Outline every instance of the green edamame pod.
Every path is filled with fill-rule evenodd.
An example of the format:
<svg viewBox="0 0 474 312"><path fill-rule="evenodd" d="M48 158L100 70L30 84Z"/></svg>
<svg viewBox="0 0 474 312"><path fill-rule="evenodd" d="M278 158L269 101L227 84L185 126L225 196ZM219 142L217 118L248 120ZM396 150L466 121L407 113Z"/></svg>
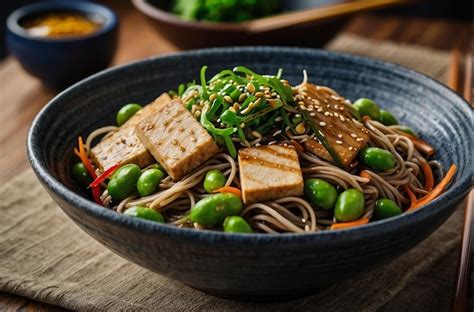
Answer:
<svg viewBox="0 0 474 312"><path fill-rule="evenodd" d="M398 122L394 115L389 112L384 110L380 110L380 117L379 121L383 124L387 126L394 125L398 125Z"/></svg>
<svg viewBox="0 0 474 312"><path fill-rule="evenodd" d="M211 170L206 173L206 175L204 179L203 186L206 191L206 192L211 193L215 190L216 190L224 186L226 182L226 179L224 175L221 171L217 170Z"/></svg>
<svg viewBox="0 0 474 312"><path fill-rule="evenodd" d="M128 164L121 167L114 173L107 186L108 191L114 201L120 201L131 195L136 189L136 184L138 179L141 174L141 170L137 165L133 164Z"/></svg>
<svg viewBox="0 0 474 312"><path fill-rule="evenodd" d="M370 147L364 149L360 152L360 156L363 163L366 166L377 171L384 171L389 170L394 168L396 164L396 160L394 155L390 152L386 150L376 147Z"/></svg>
<svg viewBox="0 0 474 312"><path fill-rule="evenodd" d="M242 208L242 202L239 196L229 193L219 193L217 194L211 195L204 198L197 202L192 208L189 217L191 221L207 227L213 227L222 223L227 216L234 216L239 214Z"/></svg>
<svg viewBox="0 0 474 312"><path fill-rule="evenodd" d="M124 106L119 110L116 117L117 125L121 126L127 121L136 113L143 108L142 107L142 106L138 104L132 103Z"/></svg>
<svg viewBox="0 0 474 312"><path fill-rule="evenodd" d="M393 201L389 199L380 199L376 201L376 204L374 212L374 218L377 219L382 219L389 218L394 216L399 215L402 213L401 208Z"/></svg>
<svg viewBox="0 0 474 312"><path fill-rule="evenodd" d="M379 107L373 100L365 98L361 98L357 100L357 101L353 103L353 107L360 113L361 117L366 116L367 116L374 120L379 120L380 116L380 109Z"/></svg>
<svg viewBox="0 0 474 312"><path fill-rule="evenodd" d="M253 233L253 231L249 224L242 217L238 216L229 216L224 220L223 227L225 232L234 233Z"/></svg>
<svg viewBox="0 0 474 312"><path fill-rule="evenodd" d="M82 186L88 186L93 180L89 173L82 162L81 162L74 164L72 168L72 176L74 180Z"/></svg>
<svg viewBox="0 0 474 312"><path fill-rule="evenodd" d="M340 222L347 222L354 221L358 219L362 216L365 206L365 201L363 193L356 189L348 189L340 194L337 199L334 212L336 219Z"/></svg>
<svg viewBox="0 0 474 312"><path fill-rule="evenodd" d="M327 210L333 208L336 201L338 195L337 191L335 187L329 183L323 180L319 179L306 179L304 186L304 193L307 198L315 205L319 208Z"/></svg>
<svg viewBox="0 0 474 312"><path fill-rule="evenodd" d="M164 223L165 221L162 215L158 212L151 208L139 206L135 206L127 209L124 213L124 215L132 216L135 217L149 220L157 222Z"/></svg>
<svg viewBox="0 0 474 312"><path fill-rule="evenodd" d="M164 173L158 169L148 169L142 173L138 179L137 184L137 190L141 197L149 196L155 192L164 176Z"/></svg>

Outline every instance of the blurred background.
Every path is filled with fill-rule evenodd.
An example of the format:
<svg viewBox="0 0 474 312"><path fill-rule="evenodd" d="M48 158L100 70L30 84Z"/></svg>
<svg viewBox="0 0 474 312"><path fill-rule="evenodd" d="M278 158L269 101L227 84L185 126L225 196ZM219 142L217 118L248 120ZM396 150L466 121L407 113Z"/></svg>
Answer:
<svg viewBox="0 0 474 312"><path fill-rule="evenodd" d="M472 1L452 1L438 0L418 1L407 1L411 3L400 7L395 7L387 9L380 9L373 12L375 14L381 16L387 15L408 16L415 16L429 19L436 18L458 21L472 21ZM4 58L8 52L5 42L5 22L8 15L17 8L30 3L39 2L46 2L39 0L4 0L0 2L0 58ZM285 8L293 9L296 7L303 7L326 6L332 4L336 4L350 1L338 0L297 0L295 1L282 1ZM113 8L118 8L119 15L128 13L119 8L128 7L130 0L118 0L114 1L108 0L103 1L89 1L105 4ZM76 0L55 0L55 2L71 2ZM153 2L164 3L172 1L150 1ZM187 0L187 2L196 2L193 0ZM139 31L139 28L135 30Z"/></svg>

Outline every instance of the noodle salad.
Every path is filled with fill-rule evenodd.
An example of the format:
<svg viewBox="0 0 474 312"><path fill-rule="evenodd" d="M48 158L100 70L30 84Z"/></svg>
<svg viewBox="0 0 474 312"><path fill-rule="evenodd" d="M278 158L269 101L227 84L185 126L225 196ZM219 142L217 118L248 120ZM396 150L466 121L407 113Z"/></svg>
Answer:
<svg viewBox="0 0 474 312"><path fill-rule="evenodd" d="M353 103L329 87L310 83L305 70L302 84L292 85L282 77L282 69L273 75L262 75L242 66L222 70L208 80L205 65L200 72L199 83L192 82L179 85L177 90L165 93L146 106L134 103L127 104L117 112L117 124L96 129L84 140L78 137L78 146L74 151L79 161L72 166L72 176L98 204L122 214L177 226L237 233L301 233L350 228L413 211L428 203L441 194L453 179L457 168L454 164L445 172L439 162L434 159L435 149L407 126L401 125L393 114L380 108L372 99L362 98Z"/></svg>

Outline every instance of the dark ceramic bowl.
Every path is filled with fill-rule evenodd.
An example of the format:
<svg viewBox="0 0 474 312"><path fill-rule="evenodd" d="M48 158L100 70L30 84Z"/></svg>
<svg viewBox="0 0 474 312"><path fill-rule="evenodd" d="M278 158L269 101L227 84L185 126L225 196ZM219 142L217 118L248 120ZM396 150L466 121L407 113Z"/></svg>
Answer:
<svg viewBox="0 0 474 312"><path fill-rule="evenodd" d="M87 2L64 1L60 2L48 2L32 4L17 9L7 18L7 44L10 52L16 57L27 72L38 78L47 86L54 89L61 89L107 67L113 57L117 43L118 19L114 12L105 6ZM43 13L70 12L87 16L102 23L101 29L88 35L71 37L52 38L32 36L22 26L25 21Z"/></svg>
<svg viewBox="0 0 474 312"><path fill-rule="evenodd" d="M377 9L385 8L407 4L402 1L384 0L368 0L362 1L340 0L281 0L281 6L282 12L277 15L265 17L243 22L211 22L186 20L170 12L172 1L168 0L132 0L133 5L148 18L152 26L162 35L178 47L184 49L223 46L246 45L279 45L320 47L336 35L345 25L348 20L357 14Z"/></svg>
<svg viewBox="0 0 474 312"><path fill-rule="evenodd" d="M37 116L30 130L28 140L28 154L31 165L42 184L67 215L81 228L113 251L134 263L208 293L224 297L255 300L278 300L305 295L359 273L367 271L395 259L423 240L446 220L470 188L472 172L472 110L465 101L445 86L423 75L396 65L354 56L312 49L251 47L200 50L152 58L101 72L71 87L52 100ZM124 216L102 207L85 197L70 178L72 151L78 135L85 136L97 127L113 124L116 112L125 102L147 103L163 92L175 88L180 83L196 79L203 64L209 65L209 77L219 69L245 65L261 73L276 73L279 67L284 67L284 77L294 84L302 81L302 70L307 69L312 82L332 87L352 100L363 96L372 98L397 115L402 122L412 127L437 148L437 158L446 169L452 162L459 167L454 181L447 191L428 205L414 212L351 229L307 234L268 235L264 234L231 234L214 231L196 231Z"/></svg>

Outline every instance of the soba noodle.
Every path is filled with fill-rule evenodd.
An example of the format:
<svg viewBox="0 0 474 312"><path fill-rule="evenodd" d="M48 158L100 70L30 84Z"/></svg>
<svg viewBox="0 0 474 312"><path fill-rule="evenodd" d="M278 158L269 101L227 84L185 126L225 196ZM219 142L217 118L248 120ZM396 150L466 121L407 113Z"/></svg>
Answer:
<svg viewBox="0 0 474 312"><path fill-rule="evenodd" d="M392 153L395 158L395 166L388 171L377 172L364 168L365 175L361 175L356 161L347 171L304 149L297 149L301 168L304 179L315 178L326 181L333 185L340 191L351 189L359 190L365 198L365 208L362 217L372 219L377 199L386 198L391 200L401 207L407 207L410 203L410 199L404 189L408 186L416 197L422 197L428 193L419 177L422 170L421 165L426 163L442 177L444 173L441 164L435 160L428 161L417 149L410 138L400 133L400 125L387 126L377 121L366 118L362 123L369 132L368 147L379 147ZM106 188L100 196L104 206L120 213L133 206L146 206L162 213L168 223L177 226L203 229L199 224L193 224L188 218L188 214L197 201L209 195L202 187L202 180L209 170L220 170L226 178L225 186L240 186L238 167L236 160L225 151L222 151L178 181L173 181L169 176L160 181L158 191L153 195L139 198L135 193L119 202L113 202ZM303 197L290 196L267 202L255 203L245 206L240 215L250 224L254 231L268 233L297 233L314 232L328 229L332 224L337 223L333 211L318 209ZM315 138L315 133L311 133L309 128L300 134L293 133L290 127L283 129L276 129L265 135L255 131L247 134L248 140L243 141L236 137L231 138L235 142L239 142L242 147L269 145L278 143L290 145L296 143L303 145L307 140ZM89 152L94 141L101 136L106 138L120 128L113 126L107 126L95 130L86 138L85 149ZM339 99L339 94L329 87L317 86L317 92ZM296 95L305 92L304 86L308 78L305 70L303 83L293 88ZM295 114L299 112L289 107L287 112ZM193 106L191 112L195 113L200 107ZM192 92L192 96L199 92L197 86ZM343 100L344 105L351 105L350 101ZM279 116L274 122L282 121ZM149 166L141 170L146 171Z"/></svg>

